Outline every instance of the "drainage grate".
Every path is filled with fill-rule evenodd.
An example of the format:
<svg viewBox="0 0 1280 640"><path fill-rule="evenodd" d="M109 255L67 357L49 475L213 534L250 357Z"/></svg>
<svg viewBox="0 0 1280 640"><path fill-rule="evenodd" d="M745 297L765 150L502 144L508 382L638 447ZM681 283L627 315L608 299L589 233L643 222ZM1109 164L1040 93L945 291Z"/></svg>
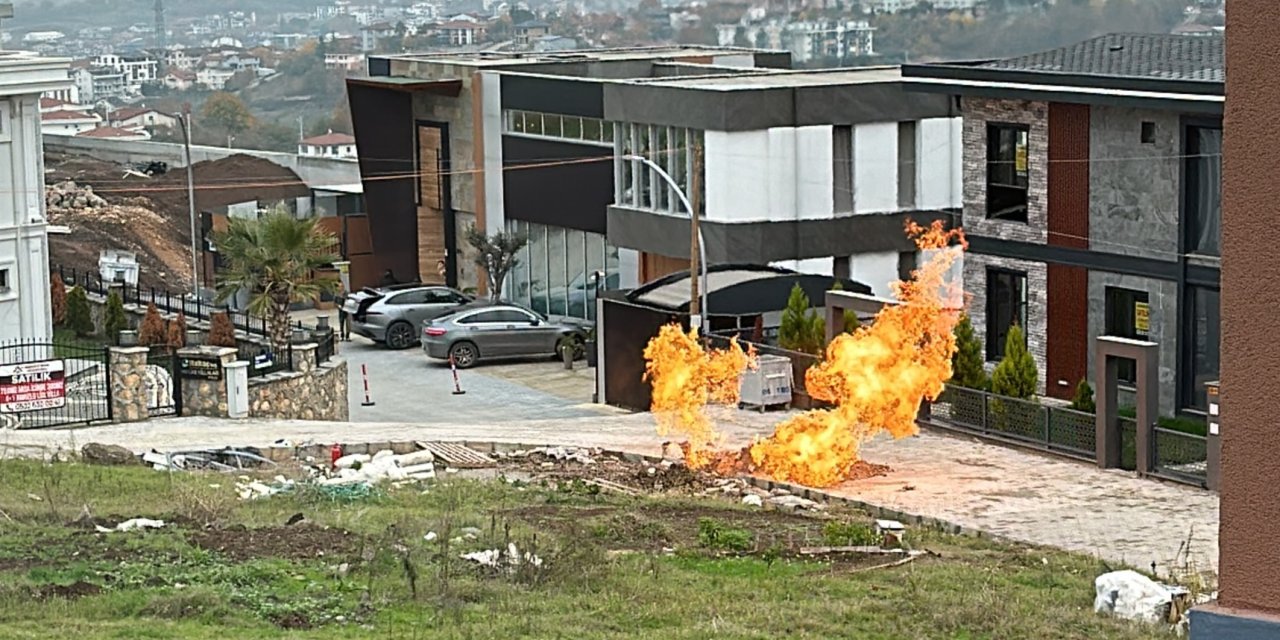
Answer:
<svg viewBox="0 0 1280 640"><path fill-rule="evenodd" d="M456 468L477 468L495 466L495 461L483 453L459 444L444 442L415 442L417 446L423 450L429 451L439 460L448 466Z"/></svg>

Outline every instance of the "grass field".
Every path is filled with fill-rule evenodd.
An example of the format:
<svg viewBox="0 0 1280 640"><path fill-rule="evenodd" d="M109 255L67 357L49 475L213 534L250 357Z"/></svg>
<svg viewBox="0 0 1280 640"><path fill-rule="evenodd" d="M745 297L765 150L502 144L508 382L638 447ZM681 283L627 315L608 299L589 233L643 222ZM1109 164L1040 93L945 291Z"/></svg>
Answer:
<svg viewBox="0 0 1280 640"><path fill-rule="evenodd" d="M772 638L783 637L886 639L1106 638L1127 639L1166 637L1164 631L1107 619L1092 613L1093 577L1103 569L1098 561L1065 553L911 529L908 544L935 553L904 565L884 569L885 558L838 556L802 560L802 546L869 543L871 535L864 513L836 510L819 517L742 506L727 499L609 496L586 484L526 485L495 480L454 480L342 498L307 489L248 502L235 497L235 476L0 460L0 638L206 638L219 640L273 638ZM507 571L482 568L458 555L511 544L539 558ZM147 531L96 533L95 527L139 516L165 519L166 527Z"/></svg>

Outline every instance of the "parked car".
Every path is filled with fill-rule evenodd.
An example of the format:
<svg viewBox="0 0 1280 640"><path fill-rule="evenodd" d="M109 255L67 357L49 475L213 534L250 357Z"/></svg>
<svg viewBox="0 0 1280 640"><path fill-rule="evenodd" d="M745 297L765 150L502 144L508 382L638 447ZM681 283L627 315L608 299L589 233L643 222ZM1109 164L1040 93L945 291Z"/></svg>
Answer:
<svg viewBox="0 0 1280 640"><path fill-rule="evenodd" d="M591 322L575 318L560 318L548 319L528 308L510 303L476 303L456 312L423 322L421 343L424 351L431 358L446 360L452 358L458 368L468 368L482 360L554 356L558 354L560 348L567 347L579 352L590 331Z"/></svg>
<svg viewBox="0 0 1280 640"><path fill-rule="evenodd" d="M349 318L351 332L365 337L394 349L409 348L418 342L419 328L422 322L451 312L463 305L473 301L473 297L446 286L415 284L393 285L376 289L367 288L348 296L343 307Z"/></svg>

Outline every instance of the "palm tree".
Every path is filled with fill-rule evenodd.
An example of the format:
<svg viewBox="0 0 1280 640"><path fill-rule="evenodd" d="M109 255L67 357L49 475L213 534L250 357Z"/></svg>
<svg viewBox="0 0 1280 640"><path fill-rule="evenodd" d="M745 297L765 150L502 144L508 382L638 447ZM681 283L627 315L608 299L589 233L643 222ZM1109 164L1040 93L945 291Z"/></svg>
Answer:
<svg viewBox="0 0 1280 640"><path fill-rule="evenodd" d="M317 227L314 219L296 219L280 206L258 219L231 218L227 231L215 235L215 244L225 263L225 269L217 278L217 302L222 303L243 290L250 294L248 312L266 318L273 350L280 352L288 345L290 307L292 303L316 299L320 294L331 292L336 288L336 281L314 278L314 271L328 265L338 258L331 252L337 241L334 236Z"/></svg>

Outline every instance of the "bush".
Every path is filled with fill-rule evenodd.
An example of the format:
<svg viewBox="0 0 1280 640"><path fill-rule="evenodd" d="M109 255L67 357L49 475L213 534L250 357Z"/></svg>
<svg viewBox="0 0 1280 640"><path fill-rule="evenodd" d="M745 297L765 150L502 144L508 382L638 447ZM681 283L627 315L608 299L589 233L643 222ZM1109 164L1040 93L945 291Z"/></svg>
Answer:
<svg viewBox="0 0 1280 640"><path fill-rule="evenodd" d="M1038 373L1034 359L1027 349L1022 329L1015 325L1010 330L1006 340L1004 356L994 370L991 380L992 392L998 395L1029 400L1035 395L1038 381Z"/></svg>
<svg viewBox="0 0 1280 640"><path fill-rule="evenodd" d="M164 345L167 340L167 335L165 323L154 303L150 303L139 329L138 341L140 346L149 346Z"/></svg>
<svg viewBox="0 0 1280 640"><path fill-rule="evenodd" d="M731 528L713 519L703 518L698 521L698 541L701 546L712 549L742 552L749 551L753 543L753 535L749 530Z"/></svg>
<svg viewBox="0 0 1280 640"><path fill-rule="evenodd" d="M211 327L206 343L211 346L229 347L234 348L237 346L233 324L227 312L218 312L211 315Z"/></svg>
<svg viewBox="0 0 1280 640"><path fill-rule="evenodd" d="M53 274L51 278L51 287L50 294L52 322L54 326L62 326L65 324L67 315L67 290L64 282L62 278L59 274Z"/></svg>
<svg viewBox="0 0 1280 640"><path fill-rule="evenodd" d="M75 287L67 295L67 326L75 332L77 336L88 336L95 333L95 327L91 315L87 295L83 287Z"/></svg>
<svg viewBox="0 0 1280 640"><path fill-rule="evenodd" d="M788 350L818 355L822 353L825 341L825 328L823 320L811 306L808 298L798 283L793 286L781 318L778 337L779 346Z"/></svg>
<svg viewBox="0 0 1280 640"><path fill-rule="evenodd" d="M984 368L985 362L982 343L976 335L969 317L965 314L961 316L954 330L956 341L956 351L952 358L952 375L951 382L963 387L981 390L987 390L990 385L990 379Z"/></svg>
<svg viewBox="0 0 1280 640"><path fill-rule="evenodd" d="M172 349L177 349L186 346L186 334L187 328L184 314L179 313L176 318L169 322L167 336L166 345Z"/></svg>
<svg viewBox="0 0 1280 640"><path fill-rule="evenodd" d="M122 299L119 293L113 290L108 294L104 316L104 331L108 340L113 344L119 344L119 338L120 332L128 328L128 322L125 312Z"/></svg>
<svg viewBox="0 0 1280 640"><path fill-rule="evenodd" d="M824 542L830 546L879 546L883 541L882 537L869 525L860 523L842 522L833 520L824 524L822 533Z"/></svg>
<svg viewBox="0 0 1280 640"><path fill-rule="evenodd" d="M1096 410L1094 391L1086 379L1081 379L1076 387L1075 394L1071 402L1071 408L1075 410L1090 413L1094 413Z"/></svg>
<svg viewBox="0 0 1280 640"><path fill-rule="evenodd" d="M860 325L860 321L856 313L851 310L845 310L842 315L843 324L841 328L840 332L853 333ZM841 281L837 280L832 284L832 290L843 290L844 288ZM819 333L825 342L825 320L819 317L819 322L824 329Z"/></svg>

